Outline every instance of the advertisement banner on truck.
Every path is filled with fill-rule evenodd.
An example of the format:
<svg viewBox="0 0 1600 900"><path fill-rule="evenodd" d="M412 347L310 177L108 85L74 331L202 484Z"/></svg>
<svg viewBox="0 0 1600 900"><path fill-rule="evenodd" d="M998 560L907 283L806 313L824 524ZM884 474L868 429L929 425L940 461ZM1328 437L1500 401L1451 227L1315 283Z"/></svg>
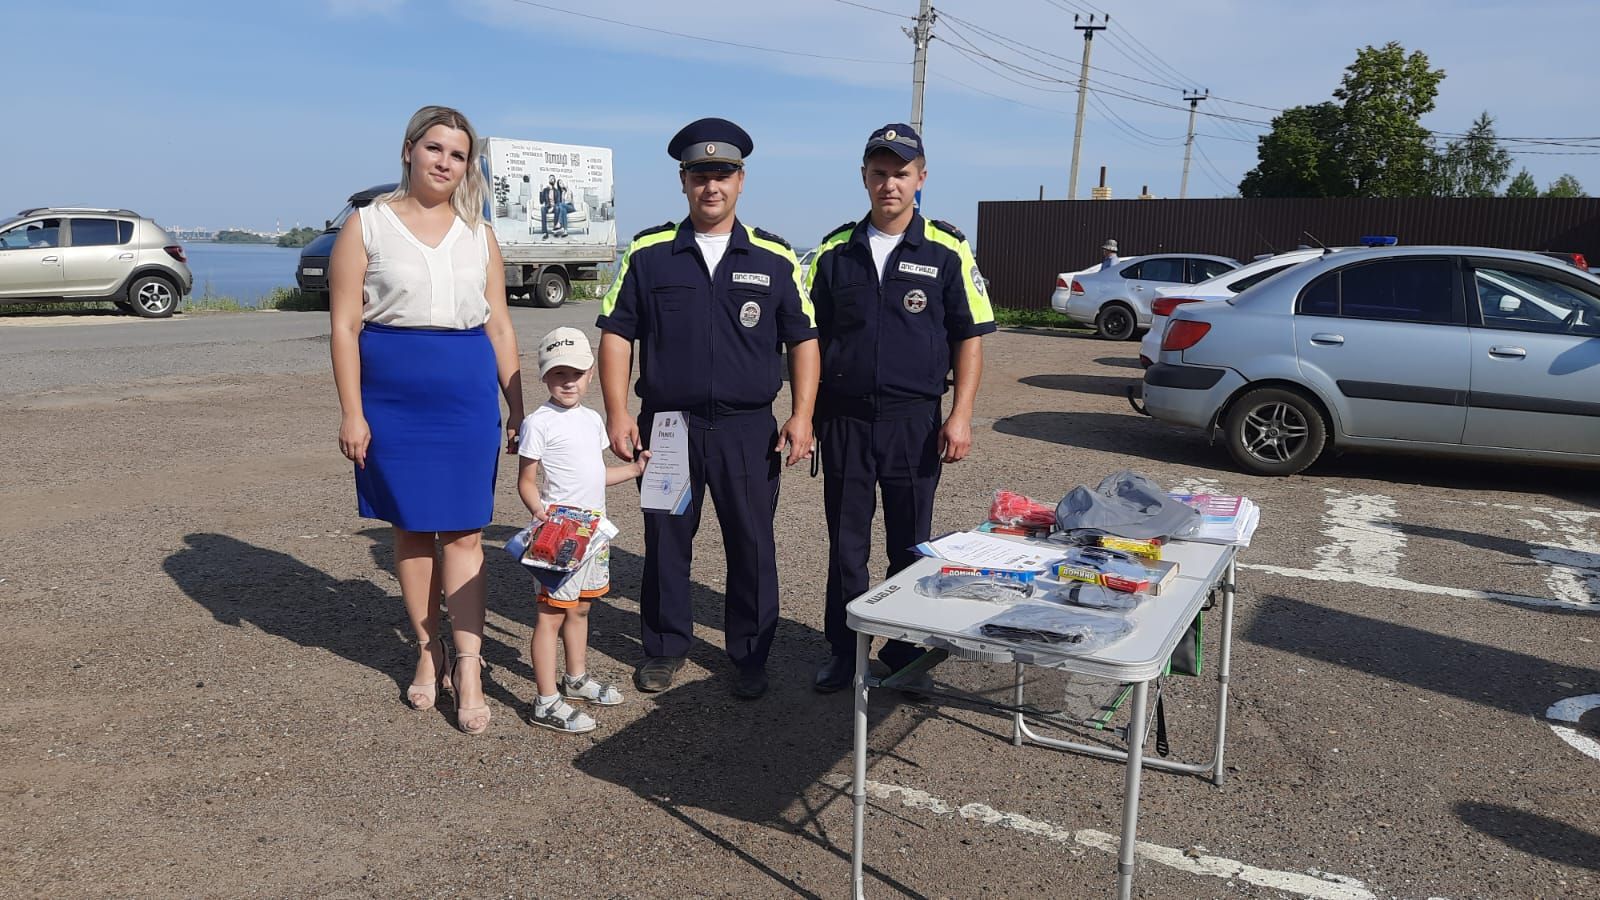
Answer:
<svg viewBox="0 0 1600 900"><path fill-rule="evenodd" d="M487 152L494 228L502 246L553 243L614 246L617 239L611 149L490 137Z"/></svg>

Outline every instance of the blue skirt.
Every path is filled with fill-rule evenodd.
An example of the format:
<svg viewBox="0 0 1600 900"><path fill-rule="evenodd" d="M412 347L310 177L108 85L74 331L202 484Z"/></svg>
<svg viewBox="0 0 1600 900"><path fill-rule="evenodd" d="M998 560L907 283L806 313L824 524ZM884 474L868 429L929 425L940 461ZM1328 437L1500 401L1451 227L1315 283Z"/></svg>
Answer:
<svg viewBox="0 0 1600 900"><path fill-rule="evenodd" d="M385 520L402 529L421 532L480 530L491 521L501 441L500 394L494 349L482 327L460 330L405 328L366 323L360 332L361 392L365 416L372 435L364 466L355 469L359 515Z"/></svg>

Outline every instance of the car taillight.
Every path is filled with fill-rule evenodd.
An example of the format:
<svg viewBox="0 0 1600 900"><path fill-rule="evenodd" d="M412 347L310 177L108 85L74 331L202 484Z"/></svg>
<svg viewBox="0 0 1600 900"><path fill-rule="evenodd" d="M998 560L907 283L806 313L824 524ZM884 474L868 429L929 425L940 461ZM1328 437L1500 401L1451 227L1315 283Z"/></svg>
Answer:
<svg viewBox="0 0 1600 900"><path fill-rule="evenodd" d="M1084 289L1080 282L1073 279L1070 289L1073 294L1081 294L1085 293Z"/></svg>
<svg viewBox="0 0 1600 900"><path fill-rule="evenodd" d="M1163 351L1173 350L1180 351L1189 349L1201 340L1210 330L1211 323L1189 320L1176 320L1169 325L1163 337L1161 347Z"/></svg>
<svg viewBox="0 0 1600 900"><path fill-rule="evenodd" d="M1174 308L1179 305L1196 302L1201 302L1199 298L1162 297L1156 299L1152 305L1152 313L1156 316L1170 316Z"/></svg>
<svg viewBox="0 0 1600 900"><path fill-rule="evenodd" d="M163 247L163 250L176 261L186 263L186 255L181 245L174 244Z"/></svg>
<svg viewBox="0 0 1600 900"><path fill-rule="evenodd" d="M1066 289L1070 287L1068 281L1063 277L1058 276L1055 285L1057 289Z"/></svg>
<svg viewBox="0 0 1600 900"><path fill-rule="evenodd" d="M1573 265L1582 270L1587 271L1589 267L1585 256L1581 253L1573 253Z"/></svg>

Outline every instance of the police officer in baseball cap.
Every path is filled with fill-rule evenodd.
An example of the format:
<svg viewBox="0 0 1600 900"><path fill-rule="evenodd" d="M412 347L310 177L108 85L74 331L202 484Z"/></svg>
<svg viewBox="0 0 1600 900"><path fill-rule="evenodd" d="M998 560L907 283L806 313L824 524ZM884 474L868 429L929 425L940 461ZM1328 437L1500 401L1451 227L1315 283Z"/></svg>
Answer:
<svg viewBox="0 0 1600 900"><path fill-rule="evenodd" d="M691 491L685 514L645 511L645 569L640 599L645 659L636 667L635 684L648 693L668 688L682 665L692 641L694 621L690 593L691 551L707 490L715 502L727 559L725 647L736 671L732 692L745 700L762 696L768 685L765 667L779 614L774 521L784 450L789 465L812 456L812 420L820 363L812 308L800 285L798 261L788 244L776 235L740 222L734 213L754 141L741 127L724 119L706 117L683 127L668 144L689 208L687 218L641 231L630 243L600 310L600 377L612 450L625 461L646 444L657 413L680 413L687 428ZM782 344L788 347L792 413L780 429L771 406L782 385ZM642 405L637 421L627 411L627 393L635 341L640 347L636 392Z"/></svg>
<svg viewBox="0 0 1600 900"><path fill-rule="evenodd" d="M927 177L923 142L914 128L895 122L872 131L865 145L861 175L871 209L866 217L840 226L822 240L807 279L826 362L817 404L816 425L823 471L829 556L824 628L832 653L814 678L817 691L835 691L849 684L855 671L856 636L847 625L845 605L869 587L868 564L877 496L881 492L890 576L916 560L913 548L930 537L934 496L943 465L963 460L971 446L971 420L982 367L981 336L995 330L994 316L971 250L960 231L946 222L923 219L914 202ZM878 654L893 672L908 670L922 656L914 646L891 640ZM954 373L954 396L947 416L941 410L951 369ZM922 677L920 667L907 671L900 681L911 684Z"/></svg>

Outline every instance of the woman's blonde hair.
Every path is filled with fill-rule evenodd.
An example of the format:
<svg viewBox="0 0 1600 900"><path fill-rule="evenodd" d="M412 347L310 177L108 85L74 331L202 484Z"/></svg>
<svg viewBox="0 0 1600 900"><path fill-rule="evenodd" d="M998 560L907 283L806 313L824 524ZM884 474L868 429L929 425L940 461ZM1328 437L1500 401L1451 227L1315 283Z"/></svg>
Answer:
<svg viewBox="0 0 1600 900"><path fill-rule="evenodd" d="M475 229L485 222L483 211L489 189L479 161L482 145L471 124L460 111L448 107L431 105L420 108L411 118L406 128L403 149L415 147L432 127L439 125L464 132L469 140L469 151L465 175L451 196L451 205L454 212L468 226ZM408 196L410 192L410 165L403 161L400 180L396 189L376 199L380 202L390 202Z"/></svg>

